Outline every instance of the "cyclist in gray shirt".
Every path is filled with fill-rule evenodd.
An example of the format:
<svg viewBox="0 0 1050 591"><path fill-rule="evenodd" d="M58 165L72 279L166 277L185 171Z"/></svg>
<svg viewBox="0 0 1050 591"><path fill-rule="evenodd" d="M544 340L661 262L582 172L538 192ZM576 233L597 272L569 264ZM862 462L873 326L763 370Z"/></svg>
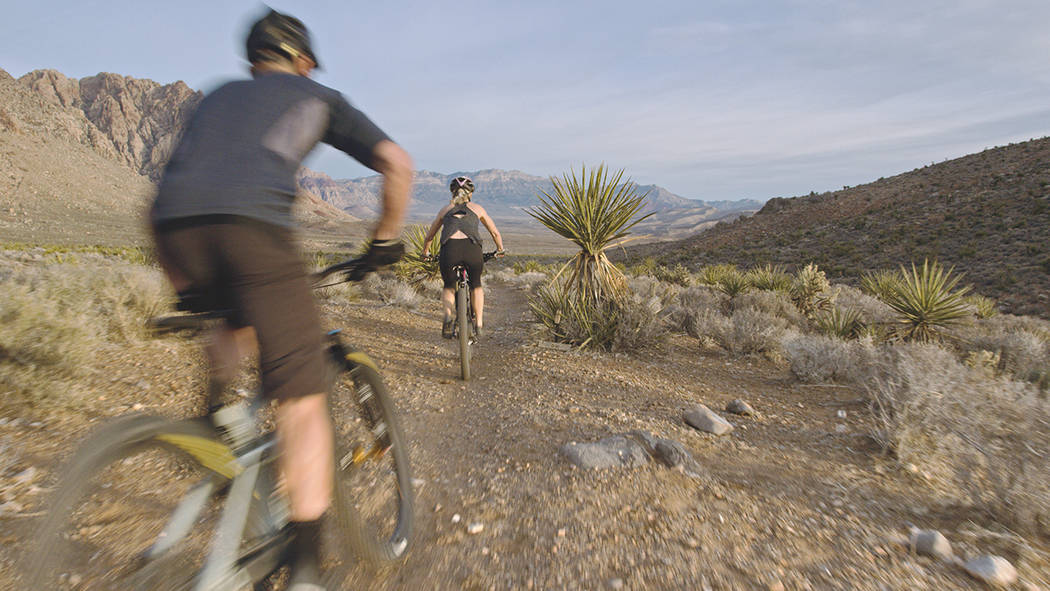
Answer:
<svg viewBox="0 0 1050 591"><path fill-rule="evenodd" d="M225 83L203 99L168 164L150 214L159 260L180 296L180 308L196 312L228 310L228 322L214 334L207 348L213 388L220 388L232 378L241 357L258 346L263 395L277 401L277 429L281 446L280 467L286 481L295 538L289 562L292 568L291 590L321 591L319 553L321 520L330 505L333 477L332 429L327 410L322 331L306 272L290 231L293 224L291 209L297 190L295 177L303 159L320 141L331 145L384 175L381 213L359 275L398 261L405 251L399 237L412 183L412 163L409 155L337 92L308 78L318 64L306 27L296 18L272 10L252 26L245 45L253 79Z"/></svg>

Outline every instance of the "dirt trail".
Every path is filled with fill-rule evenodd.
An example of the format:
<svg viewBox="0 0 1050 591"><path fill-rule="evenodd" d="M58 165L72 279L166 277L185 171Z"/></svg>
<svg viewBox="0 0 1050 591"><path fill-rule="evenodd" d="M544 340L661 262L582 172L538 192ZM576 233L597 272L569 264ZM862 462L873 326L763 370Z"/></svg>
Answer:
<svg viewBox="0 0 1050 591"><path fill-rule="evenodd" d="M665 351L638 357L546 349L531 331L525 292L496 284L487 291L486 336L475 348L474 380L459 382L455 343L441 339L438 303L428 301L416 313L366 300L347 306L325 305L325 318L377 359L402 414L418 488L416 545L403 566L379 572L357 567L342 589L970 589L974 583L957 567L912 555L894 541L910 525L940 528L962 552L978 548L1018 560L1007 545L991 549L986 542L971 546L960 530L971 516L934 504L921 477L896 470L866 435L873 428L859 392L839 387L807 387L797 384L784 368L763 360L744 360L699 354L695 340L675 336ZM640 429L684 443L702 468L697 477L653 463L639 469L578 471L557 453L563 443L595 440ZM747 399L761 415L760 419L729 416L737 429L722 438L700 433L682 423L682 411L701 402L718 411L733 398ZM53 467L57 452L42 440L84 425L69 419L35 427L0 425L0 441L23 440L22 463ZM9 582L15 552L32 526L31 505L20 515L0 514L0 590ZM145 404L161 404L188 383L186 362L171 362L141 371L170 385L154 386ZM468 525L481 523L481 533L468 534Z"/></svg>

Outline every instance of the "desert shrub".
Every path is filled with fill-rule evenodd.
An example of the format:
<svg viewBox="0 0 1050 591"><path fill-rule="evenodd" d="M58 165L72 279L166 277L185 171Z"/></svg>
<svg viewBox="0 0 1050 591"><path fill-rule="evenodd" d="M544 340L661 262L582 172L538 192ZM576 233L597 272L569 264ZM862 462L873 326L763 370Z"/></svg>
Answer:
<svg viewBox="0 0 1050 591"><path fill-rule="evenodd" d="M824 383L828 382L851 383L861 383L869 371L875 351L875 347L871 339L863 339L848 341L838 338L821 335L805 335L794 333L786 336L782 343L784 353L796 378L805 383Z"/></svg>
<svg viewBox="0 0 1050 591"><path fill-rule="evenodd" d="M388 305L409 309L416 309L422 303L423 299L418 290L412 285L406 282L398 276L385 273L371 273L359 284L363 293Z"/></svg>
<svg viewBox="0 0 1050 591"><path fill-rule="evenodd" d="M440 248L440 235L435 235L427 245L426 236L429 227L423 225L412 225L405 234L406 252L402 260L395 265L395 269L398 275L413 285L418 286L428 281L434 281L440 278L440 269L436 256ZM427 259L423 257L424 248L435 258Z"/></svg>
<svg viewBox="0 0 1050 591"><path fill-rule="evenodd" d="M532 311L552 339L577 346L616 352L631 352L659 346L668 329L661 319L663 304L659 295L629 290L625 298L598 300L565 288L563 283L553 282L539 288L529 303Z"/></svg>
<svg viewBox="0 0 1050 591"><path fill-rule="evenodd" d="M876 405L876 413L883 429L876 434L887 448L901 461L916 464L947 494L966 500L1017 527L1050 534L1050 466L1044 451L1050 448L1050 401L1029 384L988 376L959 362L952 353L931 344L901 344L882 348L870 379L865 384Z"/></svg>
<svg viewBox="0 0 1050 591"><path fill-rule="evenodd" d="M739 296L734 300L733 306L735 310L752 309L786 320L789 326L801 329L807 325L807 320L792 303L788 295L783 292L763 290L753 290Z"/></svg>
<svg viewBox="0 0 1050 591"><path fill-rule="evenodd" d="M998 373L1035 384L1043 391L1050 389L1050 332L1043 329L1050 324L1034 318L1000 315L978 321L958 332L962 355L966 358L983 351L995 355L996 362L995 368Z"/></svg>
<svg viewBox="0 0 1050 591"><path fill-rule="evenodd" d="M829 293L830 285L823 271L819 270L815 264L811 263L798 271L792 282L790 292L792 300L798 309L804 314L808 316L812 314L817 310L827 307L831 303L832 299Z"/></svg>
<svg viewBox="0 0 1050 591"><path fill-rule="evenodd" d="M716 265L708 265L701 268L697 275L697 280L699 284L713 286L719 284L727 274L735 273L739 273L735 265L727 264L718 264Z"/></svg>
<svg viewBox="0 0 1050 591"><path fill-rule="evenodd" d="M948 328L958 324L969 317L970 313L963 298L968 288L954 289L961 277L952 274L953 269L946 270L935 261L931 263L927 259L920 270L913 263L910 270L901 268L901 280L896 288L884 294L883 299L898 315L898 335L904 339L923 343L940 340Z"/></svg>
<svg viewBox="0 0 1050 591"><path fill-rule="evenodd" d="M845 285L836 285L831 289L835 295L834 300L837 306L854 309L858 311L863 322L868 326L876 325L883 326L889 325L895 322L896 318L894 311L884 302L853 287Z"/></svg>
<svg viewBox="0 0 1050 591"><path fill-rule="evenodd" d="M671 268L660 265L653 268L650 275L660 281L684 287L688 287L694 283L693 277L687 268L680 264L676 264Z"/></svg>
<svg viewBox="0 0 1050 591"><path fill-rule="evenodd" d="M713 311L721 316L720 310L724 309L728 298L720 292L708 286L694 286L679 291L674 301L670 303L665 311L665 317L669 326L673 330L694 336L698 336L696 329L697 320L699 316Z"/></svg>
<svg viewBox="0 0 1050 591"><path fill-rule="evenodd" d="M788 292L792 284L792 279L783 266L779 265L770 265L768 264L762 267L757 267L748 271L747 275L750 285L759 290L765 290L777 292Z"/></svg>
<svg viewBox="0 0 1050 591"><path fill-rule="evenodd" d="M879 299L885 301L888 295L897 291L903 278L901 271L889 270L878 271L867 273L861 278L861 289L869 295Z"/></svg>
<svg viewBox="0 0 1050 591"><path fill-rule="evenodd" d="M160 272L152 268L110 260L90 265L47 264L27 267L11 275L0 284L0 383L8 389L37 398L64 391L53 382L77 376L93 363L99 351L148 339L146 319L166 309L174 298Z"/></svg>
<svg viewBox="0 0 1050 591"><path fill-rule="evenodd" d="M977 294L972 294L963 299L974 315L981 319L989 318L998 314L997 302L991 298Z"/></svg>
<svg viewBox="0 0 1050 591"><path fill-rule="evenodd" d="M724 293L732 300L738 296L747 292L752 287L747 276L748 275L734 269L725 272L714 286L720 291Z"/></svg>
<svg viewBox="0 0 1050 591"><path fill-rule="evenodd" d="M859 338L864 332L865 326L859 310L845 307L832 306L828 309L817 311L813 317L814 324L821 333L825 335L842 339Z"/></svg>
<svg viewBox="0 0 1050 591"><path fill-rule="evenodd" d="M728 319L720 319L714 316L706 316L706 323L698 326L699 336L710 338L721 347L734 355L763 354L774 358L780 354L780 342L788 326L786 321L770 314L751 309L736 310Z"/></svg>

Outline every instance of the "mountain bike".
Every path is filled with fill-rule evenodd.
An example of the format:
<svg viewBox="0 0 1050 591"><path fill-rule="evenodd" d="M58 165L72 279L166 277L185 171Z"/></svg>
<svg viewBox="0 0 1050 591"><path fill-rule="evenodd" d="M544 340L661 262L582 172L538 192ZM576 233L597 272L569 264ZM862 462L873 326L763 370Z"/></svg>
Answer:
<svg viewBox="0 0 1050 591"><path fill-rule="evenodd" d="M231 404L202 416L181 420L138 414L113 420L78 445L78 451L62 472L28 562L28 589L112 589L211 591L249 589L270 577L282 565L290 543L289 510L276 464L276 435L259 416L266 413L258 396L250 403ZM343 342L338 330L327 333L326 353L331 383L329 402L335 436L335 481L332 510L324 526L325 563L350 564L355 557L377 565L401 559L409 548L413 523L413 493L405 440L376 364L364 353ZM161 331L193 329L224 320L221 312L154 318L150 325ZM317 283L334 274L355 269L357 259L330 266L315 275ZM209 408L214 408L216 393L209 387Z"/></svg>
<svg viewBox="0 0 1050 591"><path fill-rule="evenodd" d="M471 345L475 343L477 338L477 329L475 315L471 300L471 287L467 267L461 264L453 266L452 271L456 278L455 303L456 311L452 333L454 339L458 339L461 365L461 379L465 381L470 380ZM498 251L483 253L483 261L487 261L495 257Z"/></svg>

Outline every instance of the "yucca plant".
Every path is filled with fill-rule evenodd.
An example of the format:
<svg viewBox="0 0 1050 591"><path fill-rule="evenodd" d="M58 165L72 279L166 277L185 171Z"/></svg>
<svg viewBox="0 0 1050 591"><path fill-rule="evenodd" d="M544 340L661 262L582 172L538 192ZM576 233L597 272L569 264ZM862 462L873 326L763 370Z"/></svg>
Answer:
<svg viewBox="0 0 1050 591"><path fill-rule="evenodd" d="M860 311L852 307L842 308L833 306L828 310L816 313L813 320L820 331L827 336L832 336L844 339L857 338L865 333L865 326Z"/></svg>
<svg viewBox="0 0 1050 591"><path fill-rule="evenodd" d="M792 283L790 294L793 302L800 311L808 316L812 315L816 310L827 308L831 303L832 297L828 294L830 285L823 271L819 270L816 264L809 263L797 273Z"/></svg>
<svg viewBox="0 0 1050 591"><path fill-rule="evenodd" d="M994 316L998 314L997 303L994 299L977 294L973 294L965 297L964 299L971 308L974 314L981 319L986 319Z"/></svg>
<svg viewBox="0 0 1050 591"><path fill-rule="evenodd" d="M631 228L652 214L638 217L648 194L638 195L635 186L630 180L622 181L623 169L610 176L603 164L588 173L584 166L578 178L574 171L559 178L550 177L554 193L543 192L539 199L542 205L525 211L548 228L579 246L581 250L559 271L558 276L566 275L565 288L575 291L585 298L601 301L607 298L622 299L627 291L624 274L610 262L605 253L606 249L623 244Z"/></svg>
<svg viewBox="0 0 1050 591"><path fill-rule="evenodd" d="M715 285L716 289L724 293L731 298L735 298L737 296L747 292L751 287L748 276L734 268L733 270L727 271Z"/></svg>
<svg viewBox="0 0 1050 591"><path fill-rule="evenodd" d="M747 272L747 276L750 283L755 289L786 293L789 293L792 283L792 279L783 266L768 264L762 267L757 267L752 269Z"/></svg>
<svg viewBox="0 0 1050 591"><path fill-rule="evenodd" d="M872 296L885 301L885 297L889 294L895 292L899 289L902 278L900 271L886 270L867 273L861 278L861 287L862 291Z"/></svg>
<svg viewBox="0 0 1050 591"><path fill-rule="evenodd" d="M423 225L415 225L408 228L405 234L406 254L396 267L397 274L407 280L416 287L426 281L440 277L440 269L437 260L428 261L423 259L424 241L428 228ZM440 247L440 235L435 235L430 242L429 254L436 256Z"/></svg>
<svg viewBox="0 0 1050 591"><path fill-rule="evenodd" d="M717 286L727 274L738 273L735 265L727 264L718 264L716 265L707 265L701 268L698 273L698 282L703 285Z"/></svg>
<svg viewBox="0 0 1050 591"><path fill-rule="evenodd" d="M655 266L649 274L660 281L677 285L684 287L690 287L693 283L693 278L688 269L679 263L676 263L674 267L670 268L661 265Z"/></svg>
<svg viewBox="0 0 1050 591"><path fill-rule="evenodd" d="M899 319L898 333L902 338L923 343L938 340L942 335L944 329L958 323L971 314L964 297L970 287L955 288L962 275L953 276L954 267L946 270L935 261L924 260L923 266L918 270L913 262L910 271L901 266L901 282L898 289L887 294L883 301L897 312Z"/></svg>

